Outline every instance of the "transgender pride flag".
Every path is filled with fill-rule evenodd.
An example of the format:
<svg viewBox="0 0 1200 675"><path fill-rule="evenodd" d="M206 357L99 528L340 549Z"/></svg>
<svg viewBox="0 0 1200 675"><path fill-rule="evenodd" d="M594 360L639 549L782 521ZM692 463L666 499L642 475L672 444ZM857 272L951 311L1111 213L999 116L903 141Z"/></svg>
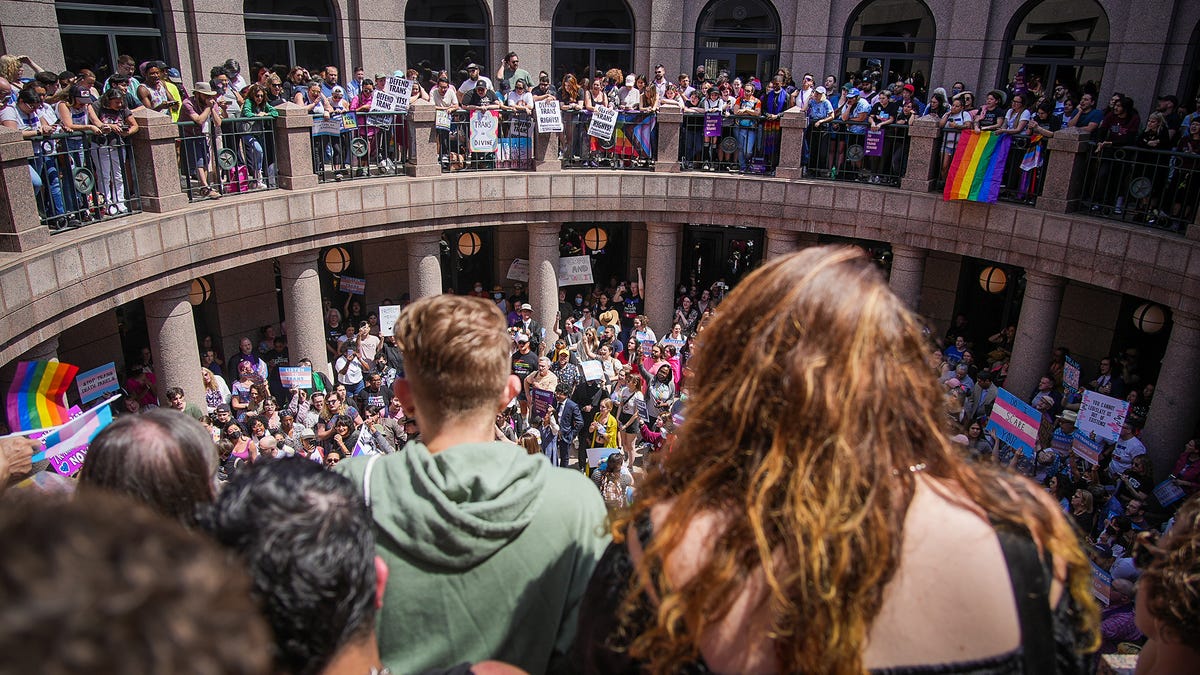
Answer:
<svg viewBox="0 0 1200 675"><path fill-rule="evenodd" d="M1041 421L1041 413L1006 390L1000 388L985 430L994 433L999 440L1021 451L1028 457L1033 458L1035 451L1035 446Z"/></svg>

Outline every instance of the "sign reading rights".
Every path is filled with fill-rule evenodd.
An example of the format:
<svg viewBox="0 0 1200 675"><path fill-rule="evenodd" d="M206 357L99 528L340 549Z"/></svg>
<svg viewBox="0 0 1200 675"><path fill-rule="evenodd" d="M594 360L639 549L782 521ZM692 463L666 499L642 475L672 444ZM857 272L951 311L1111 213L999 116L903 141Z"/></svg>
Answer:
<svg viewBox="0 0 1200 675"><path fill-rule="evenodd" d="M614 134L618 113L616 109L610 108L603 106L597 106L594 111L592 117L588 130L588 135L607 141L612 139Z"/></svg>
<svg viewBox="0 0 1200 675"><path fill-rule="evenodd" d="M537 121L537 128L540 133L561 132L564 130L562 118L559 103L555 100L550 99L535 102L535 106Z"/></svg>
<svg viewBox="0 0 1200 675"><path fill-rule="evenodd" d="M999 440L1021 451L1030 458L1034 456L1036 440L1040 423L1040 413L1032 407L1001 387L987 425L987 430L993 432Z"/></svg>

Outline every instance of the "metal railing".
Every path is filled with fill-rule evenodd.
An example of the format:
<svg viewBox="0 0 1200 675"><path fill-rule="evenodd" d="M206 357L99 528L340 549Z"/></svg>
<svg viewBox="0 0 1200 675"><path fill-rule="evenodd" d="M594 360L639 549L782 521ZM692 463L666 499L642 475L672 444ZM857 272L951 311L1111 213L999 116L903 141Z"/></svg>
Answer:
<svg viewBox="0 0 1200 675"><path fill-rule="evenodd" d="M716 113L684 113L680 136L679 163L682 171L707 171L764 175L773 175L778 162L780 134L779 121L756 116L735 116Z"/></svg>
<svg viewBox="0 0 1200 675"><path fill-rule="evenodd" d="M606 140L588 134L592 119L591 111L563 111L564 132L565 140L560 141L563 168L600 168L653 170L658 152L657 114L653 112L618 112L616 123L612 136Z"/></svg>
<svg viewBox="0 0 1200 675"><path fill-rule="evenodd" d="M352 112L325 118L319 115L314 117L312 140L313 169L319 182L340 181L358 178L396 175L404 173L404 165L413 158L414 139L409 115L405 113L384 112L356 113Z"/></svg>
<svg viewBox="0 0 1200 675"><path fill-rule="evenodd" d="M1200 201L1200 155L1127 146L1123 147L1106 146L1097 153L1094 142L1084 177L1081 204L1083 209L1099 217L1177 232L1184 232L1188 224L1195 219Z"/></svg>
<svg viewBox="0 0 1200 675"><path fill-rule="evenodd" d="M817 126L810 124L807 130L809 154L805 169L805 176L812 178L898 186L907 169L909 142L908 125L896 124L887 125L873 131L867 123L848 123L837 119Z"/></svg>
<svg viewBox="0 0 1200 675"><path fill-rule="evenodd" d="M131 141L116 134L95 135L87 132L70 132L32 137L34 157L29 160L30 174L41 220L54 234L90 223L141 212L141 201L136 170L133 161Z"/></svg>
<svg viewBox="0 0 1200 675"><path fill-rule="evenodd" d="M478 111L456 110L449 117L448 128L438 128L439 162L444 172L497 170L534 170L534 119L530 114L506 110L496 111Z"/></svg>
<svg viewBox="0 0 1200 675"><path fill-rule="evenodd" d="M1037 199L1042 193L1045 181L1045 170L1050 158L1046 140L1040 136L1013 135L1005 162L998 201L1029 205L1035 205ZM935 144L935 157L931 166L934 188L939 192L944 189L948 172L961 131L949 130L942 128Z"/></svg>
<svg viewBox="0 0 1200 675"><path fill-rule="evenodd" d="M219 133L213 133L211 128L197 132L195 124L189 121L177 123L179 134L177 142L181 187L191 202L223 195L275 189L277 173L274 117L264 117L222 119Z"/></svg>

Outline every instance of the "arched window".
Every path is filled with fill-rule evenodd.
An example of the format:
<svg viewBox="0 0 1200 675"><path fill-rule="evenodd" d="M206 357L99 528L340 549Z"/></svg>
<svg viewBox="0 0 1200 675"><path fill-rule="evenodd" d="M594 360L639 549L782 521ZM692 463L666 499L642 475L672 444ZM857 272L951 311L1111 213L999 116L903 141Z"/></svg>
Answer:
<svg viewBox="0 0 1200 675"><path fill-rule="evenodd" d="M761 0L713 0L701 11L696 30L695 66L703 65L707 76L713 80L723 69L732 77L757 76L764 81L774 75L779 65L780 22L774 6Z"/></svg>
<svg viewBox="0 0 1200 675"><path fill-rule="evenodd" d="M553 58L552 79L556 85L568 71L580 78L616 67L627 73L633 70L633 44L634 24L632 15L624 0L561 0L554 14L552 27Z"/></svg>
<svg viewBox="0 0 1200 675"><path fill-rule="evenodd" d="M488 40L489 22L484 8L478 0L440 0L433 2L409 0L405 12L406 50L407 66L417 68L425 80L428 72L448 71L451 80L457 84L467 79L466 65L473 62L482 66L481 75L489 75L495 71L488 62L489 46Z"/></svg>
<svg viewBox="0 0 1200 675"><path fill-rule="evenodd" d="M244 22L247 41L247 55L251 63L257 61L269 66L302 66L314 72L328 65L338 65L335 47L336 41L336 23L332 9L325 0L244 0Z"/></svg>
<svg viewBox="0 0 1200 675"><path fill-rule="evenodd" d="M1192 33L1185 63L1185 70L1181 83L1182 88L1178 95L1182 105L1186 105L1191 109L1195 110L1194 100L1200 100L1200 22L1198 22Z"/></svg>
<svg viewBox="0 0 1200 675"><path fill-rule="evenodd" d="M1085 85L1098 88L1103 75L1109 37L1109 24L1106 14L1096 0L1032 0L1018 11L1008 29L1006 43L1009 47L998 85L1011 91L1032 88L1043 91L1053 91L1057 83L1078 94Z"/></svg>
<svg viewBox="0 0 1200 675"><path fill-rule="evenodd" d="M114 71L118 55L128 54L138 62L164 58L165 52L160 25L160 10L156 0L105 0L97 2L86 0L64 1L60 0L55 3L66 67L73 72L86 68L94 71L101 82Z"/></svg>
<svg viewBox="0 0 1200 675"><path fill-rule="evenodd" d="M877 86L910 80L921 97L928 87L936 32L934 18L926 5L919 0L867 0L851 16L845 36L842 80L859 79L871 79Z"/></svg>

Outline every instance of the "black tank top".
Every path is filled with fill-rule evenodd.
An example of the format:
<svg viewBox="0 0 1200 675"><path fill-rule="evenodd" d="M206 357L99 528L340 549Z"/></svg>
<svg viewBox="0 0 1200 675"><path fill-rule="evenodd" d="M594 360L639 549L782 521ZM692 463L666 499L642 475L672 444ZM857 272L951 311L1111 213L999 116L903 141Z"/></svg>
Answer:
<svg viewBox="0 0 1200 675"><path fill-rule="evenodd" d="M1047 675L1085 672L1085 661L1076 648L1072 617L1074 610L1069 592L1065 592L1052 613L1049 606L1050 580L1049 564L1042 561L1035 545L1027 532L1004 526L996 529L1012 583L1021 634L1021 645L1013 651L982 659L930 665L903 666L869 671L875 675ZM641 664L630 657L618 638L618 611L635 570L626 545L614 543L609 546L594 572L581 604L577 635L572 650L573 671L584 673L641 673ZM649 606L635 612L631 634L654 619ZM712 672L701 658L681 667L678 672L692 674ZM641 519L636 527L644 548L652 532L647 519Z"/></svg>

